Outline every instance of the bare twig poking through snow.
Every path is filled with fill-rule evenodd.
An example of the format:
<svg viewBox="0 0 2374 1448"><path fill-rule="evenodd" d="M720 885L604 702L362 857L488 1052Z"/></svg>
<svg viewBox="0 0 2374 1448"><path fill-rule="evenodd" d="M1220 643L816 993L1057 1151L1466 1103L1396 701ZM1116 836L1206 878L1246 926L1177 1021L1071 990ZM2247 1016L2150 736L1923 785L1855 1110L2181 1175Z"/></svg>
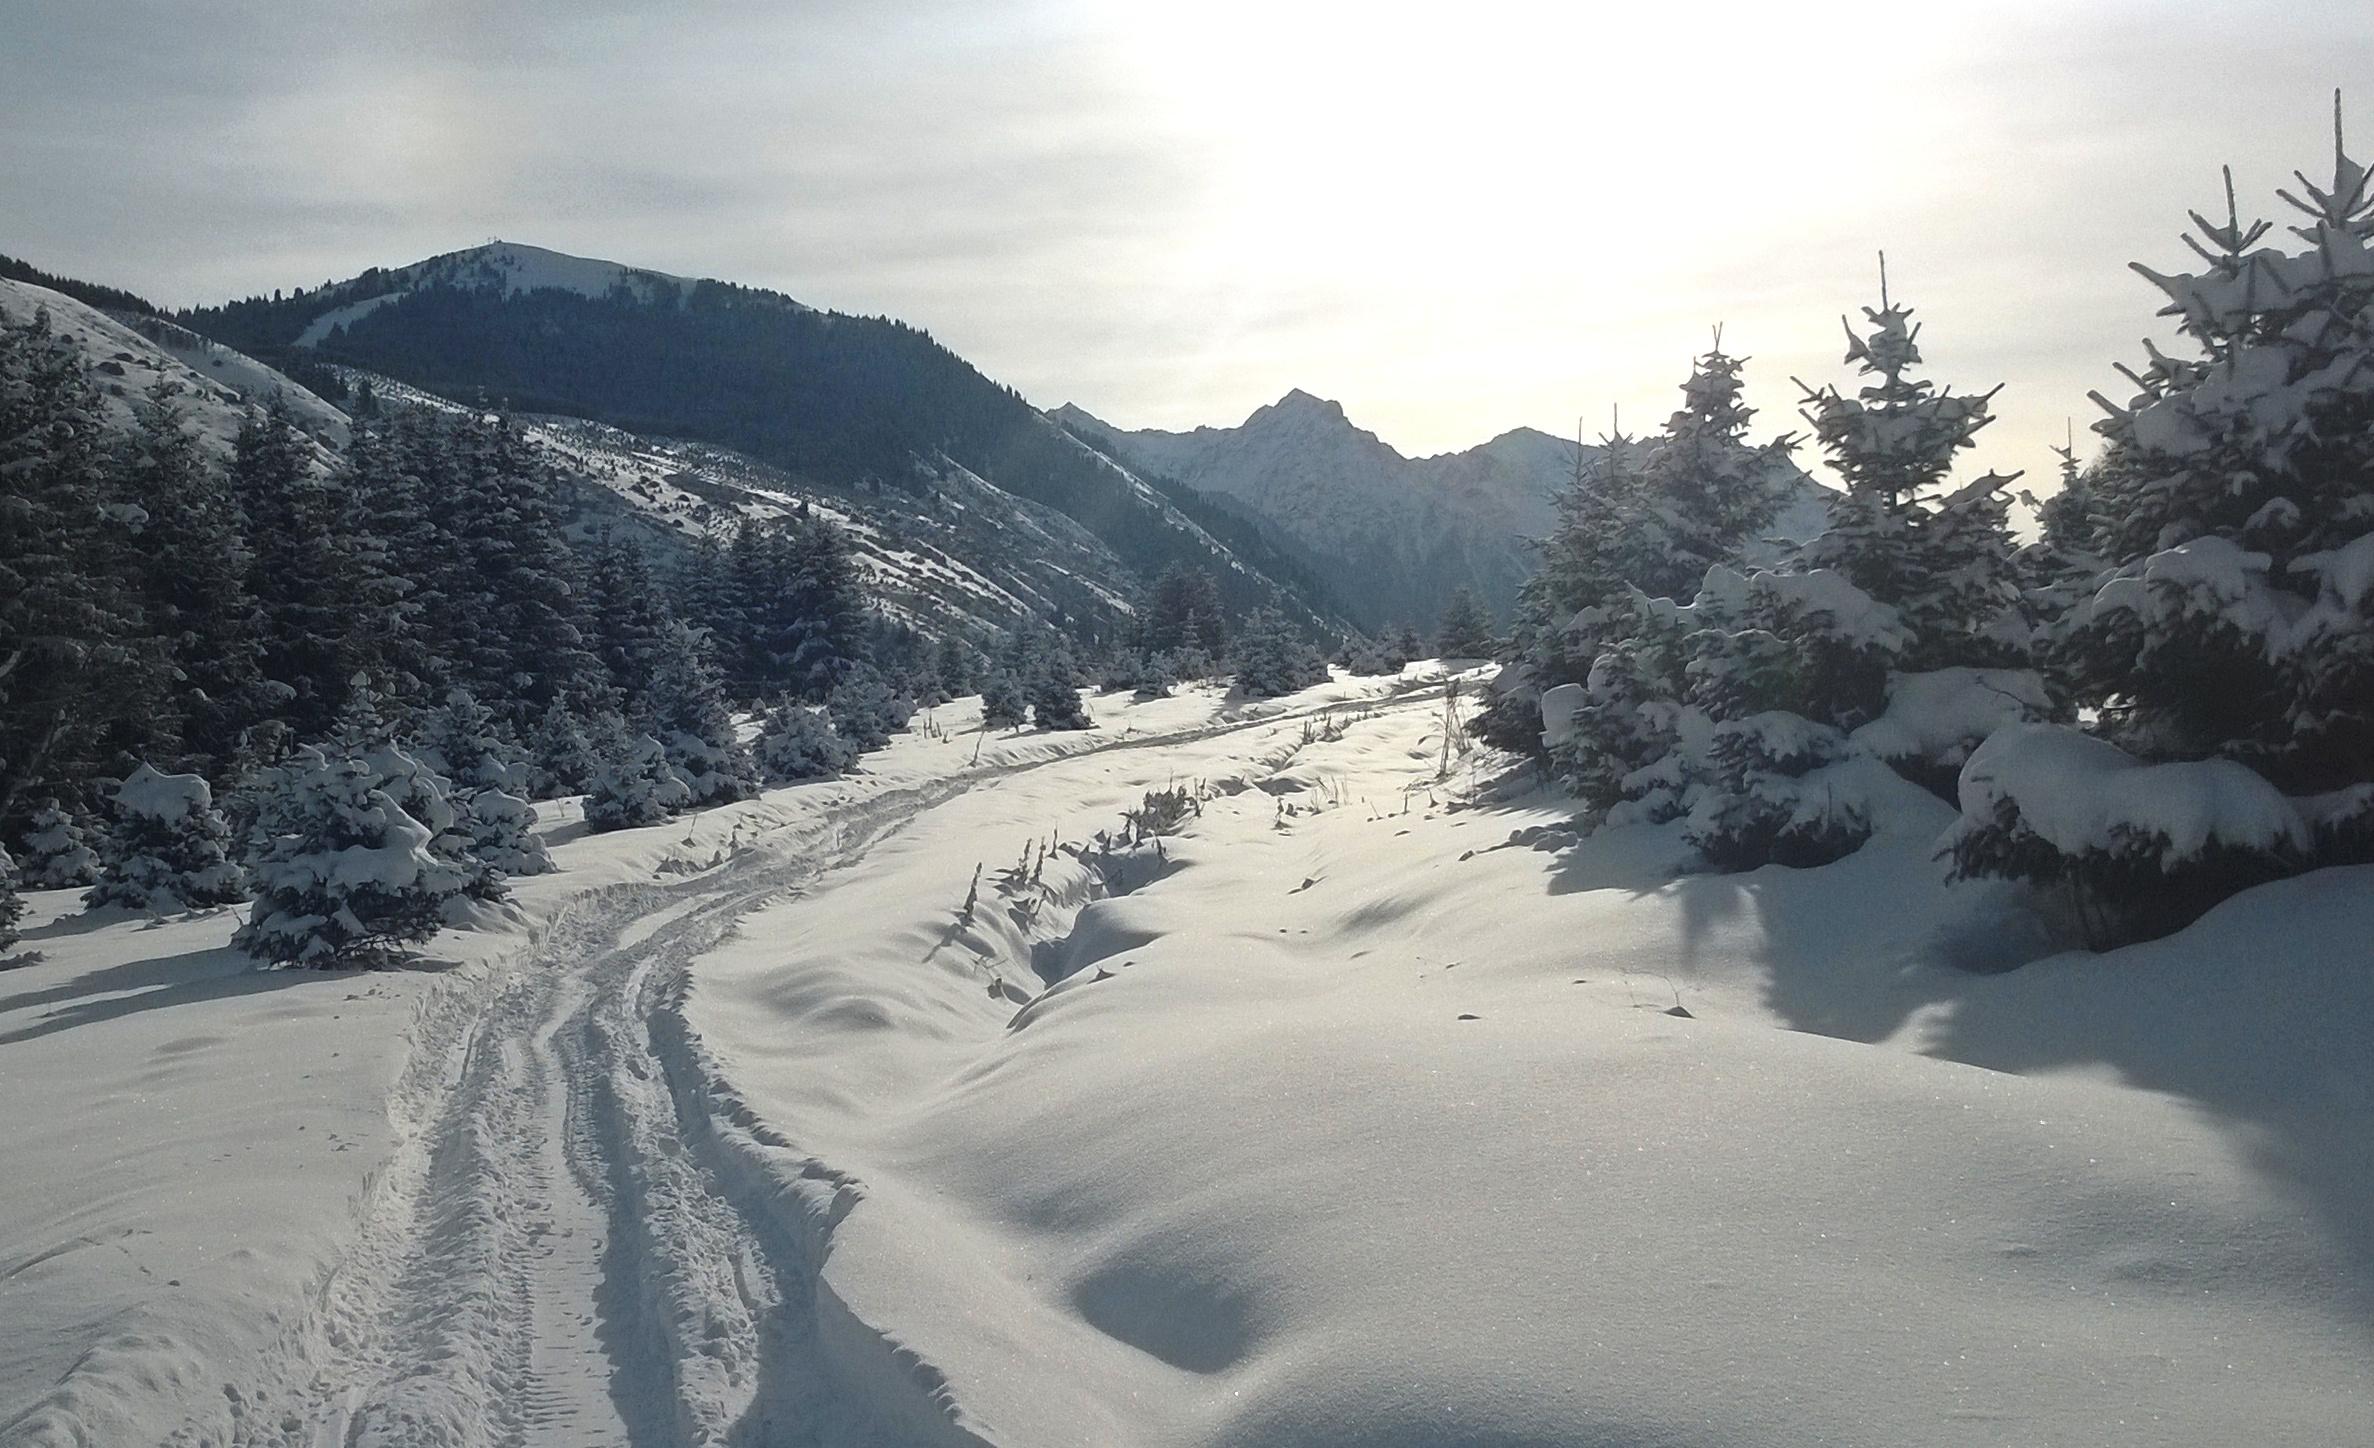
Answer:
<svg viewBox="0 0 2374 1448"><path fill-rule="evenodd" d="M977 863L966 898L960 912L960 920L968 925L973 920L977 906L979 886L984 867L982 863Z"/></svg>

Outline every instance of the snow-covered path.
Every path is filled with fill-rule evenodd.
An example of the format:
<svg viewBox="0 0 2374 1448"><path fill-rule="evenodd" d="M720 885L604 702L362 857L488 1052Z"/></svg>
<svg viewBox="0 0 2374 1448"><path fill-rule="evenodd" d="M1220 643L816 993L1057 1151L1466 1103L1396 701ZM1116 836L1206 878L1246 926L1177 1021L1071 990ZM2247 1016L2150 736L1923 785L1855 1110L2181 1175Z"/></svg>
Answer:
<svg viewBox="0 0 2374 1448"><path fill-rule="evenodd" d="M796 912L804 896L934 810L1018 775L1111 772L1108 755L1136 756L1127 777L1157 783L1178 771L1170 753L1196 742L1207 758L1272 741L1335 702L1092 745L1078 752L970 768L945 779L885 790L741 849L715 868L671 885L628 883L593 892L567 906L535 948L494 974L482 991L449 991L423 1017L393 1104L403 1141L372 1195L353 1248L284 1339L264 1380L242 1391L237 1444L409 1448L415 1445L662 1445L896 1441L874 1404L835 1388L819 1360L813 1293L823 1238L754 1163L790 1146L773 1128L740 1111L684 1021L691 965L763 908ZM1388 707L1438 707L1441 689L1420 687ZM831 1197L834 1169L812 1160L803 1169ZM1001 821L1027 833L1033 819Z"/></svg>
<svg viewBox="0 0 2374 1448"><path fill-rule="evenodd" d="M0 985L0 1129L35 1171L0 1175L0 1442L438 1448L442 1445L1124 1445L1165 1448L1668 1442L1682 1446L2336 1443L2374 1411L2371 1101L2360 1083L2374 981L2336 942L2374 932L2368 872L2330 871L2247 897L2176 939L2111 957L2051 956L1999 894L1946 889L1928 856L1943 806L1908 786L1881 841L1830 869L1682 878L1670 829L1578 834L1565 800L1444 781L1440 683L1347 680L1274 704L1099 697L1093 734L974 736L963 705L870 758L865 772L647 830L557 841L564 873L524 882L516 929L459 934L440 969L373 975L260 974L219 948L229 920L80 922L51 903L35 932L56 958ZM1200 802L1161 845L1108 851L1096 834L1172 785Z"/></svg>

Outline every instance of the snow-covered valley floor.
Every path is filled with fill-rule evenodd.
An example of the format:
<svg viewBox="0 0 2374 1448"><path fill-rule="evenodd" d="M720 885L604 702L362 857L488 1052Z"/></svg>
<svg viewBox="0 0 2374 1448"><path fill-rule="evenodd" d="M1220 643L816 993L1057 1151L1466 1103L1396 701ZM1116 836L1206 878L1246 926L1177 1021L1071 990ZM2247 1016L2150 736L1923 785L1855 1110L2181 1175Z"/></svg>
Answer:
<svg viewBox="0 0 2374 1448"><path fill-rule="evenodd" d="M593 838L556 816L558 875L523 881L508 917L440 938L428 969L374 974L259 973L226 948L233 912L152 924L37 895L28 943L46 957L0 981L0 1443L1325 1445L2355 1444L2374 1434L2374 871L2328 871L2242 896L2174 939L2105 956L2057 953L2003 893L1943 886L1928 849L1950 812L1907 786L1873 846L1827 870L1678 878L1681 844L1661 829L1576 835L1567 802L1441 774L1441 680L1351 680L1247 709L1206 691L1148 703L1096 697L1094 733L977 738L965 700L851 775L651 829ZM1124 811L1177 786L1200 804L1161 842L1116 846Z"/></svg>

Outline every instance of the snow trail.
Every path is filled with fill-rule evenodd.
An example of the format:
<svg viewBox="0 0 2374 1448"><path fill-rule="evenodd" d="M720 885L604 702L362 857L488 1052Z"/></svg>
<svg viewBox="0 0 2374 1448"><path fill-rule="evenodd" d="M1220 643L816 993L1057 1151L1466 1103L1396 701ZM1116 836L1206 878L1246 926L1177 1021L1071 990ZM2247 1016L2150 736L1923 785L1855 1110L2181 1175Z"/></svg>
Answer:
<svg viewBox="0 0 2374 1448"><path fill-rule="evenodd" d="M824 1164L806 1160L795 1174L805 1195L787 1211L775 1163L792 1149L731 1096L681 1016L691 965L759 907L798 897L937 806L997 780L1118 750L1161 749L1340 709L1335 703L1106 742L1086 751L992 765L865 799L676 882L609 886L571 904L532 948L481 983L456 983L424 1004L392 1108L406 1139L366 1191L356 1243L288 1332L271 1377L251 1390L231 1389L235 1443L286 1448L428 1448L432 1445L769 1445L876 1440L872 1409L830 1381L816 1346L815 1282L825 1233L856 1194ZM1388 701L1403 706L1440 697L1440 685L1416 684Z"/></svg>

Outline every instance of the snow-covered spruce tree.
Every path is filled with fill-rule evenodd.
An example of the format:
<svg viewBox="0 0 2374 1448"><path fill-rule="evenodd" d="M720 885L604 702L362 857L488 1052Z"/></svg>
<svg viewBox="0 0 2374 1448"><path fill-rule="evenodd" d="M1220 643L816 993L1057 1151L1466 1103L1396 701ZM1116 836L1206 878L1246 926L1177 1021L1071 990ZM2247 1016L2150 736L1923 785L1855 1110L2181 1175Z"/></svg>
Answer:
<svg viewBox="0 0 2374 1448"><path fill-rule="evenodd" d="M407 947L431 938L467 885L465 872L433 851L431 830L398 807L371 766L360 758L328 756L318 747L304 746L265 773L259 835L247 859L257 898L248 922L233 936L234 945L267 962L322 968L393 963L405 958Z"/></svg>
<svg viewBox="0 0 2374 1448"><path fill-rule="evenodd" d="M2147 369L2128 373L2139 393L2100 425L2110 444L2097 484L2103 543L2116 573L2070 620L2066 641L2083 701L2101 709L2104 734L2147 760L2228 756L2250 763L2288 790L2329 791L2374 778L2374 246L2374 186L2341 147L2337 121L2333 180L2279 193L2307 219L2294 229L2305 248L2266 247L2267 222L2242 222L2227 175L2227 220L2216 224L2196 213L2188 243L2207 263L2200 273L2167 275L2138 267L2163 293L2198 356L2153 355Z"/></svg>
<svg viewBox="0 0 2374 1448"><path fill-rule="evenodd" d="M2094 473L2094 532L2112 571L2063 623L2055 652L2102 739L2033 733L1975 753L1962 776L1963 819L1951 843L1956 874L2012 877L2068 889L2098 944L2165 932L2236 890L2313 864L2374 859L2374 531L2374 184L2343 147L2337 98L2333 180L2278 193L2307 219L2293 230L2306 249L2263 246L2270 224L2242 221L2229 171L2223 223L2195 214L2187 243L2206 265L2200 273L2168 275L2136 267L2160 289L2198 355L2178 358L2152 348L2147 368L2126 371L2138 394L2099 426L2110 446Z"/></svg>
<svg viewBox="0 0 2374 1448"><path fill-rule="evenodd" d="M241 733L272 714L277 692L262 677L263 616L249 588L251 553L226 473L204 453L179 403L180 385L160 377L137 408L138 428L127 444L123 470L127 491L145 517L132 553L147 630L162 644L178 676L161 701L180 746L176 756L184 767L216 779L229 778Z"/></svg>
<svg viewBox="0 0 2374 1448"><path fill-rule="evenodd" d="M1683 405L1668 419L1663 433L1640 444L1641 455L1622 497L1613 543L1626 582L1652 597L1686 600L1696 591L1708 568L1733 561L1773 522L1796 468L1788 459L1796 443L1788 436L1757 446L1745 440L1754 411L1743 402L1743 360L1721 351L1719 328L1714 349L1696 358L1683 387Z"/></svg>
<svg viewBox="0 0 2374 1448"><path fill-rule="evenodd" d="M1650 799L1642 784L1676 789L1688 812L1687 837L1717 868L1744 869L1768 862L1810 866L1853 852L1870 834L1863 793L1849 771L1831 768L1848 760L1845 726L1866 720L1885 694L1891 665L1910 644L1901 615L1831 571L1744 574L1717 566L1690 608L1689 704L1703 722L1650 720L1652 738L1670 735L1682 757L1641 766L1647 773L1628 779L1627 798ZM1642 707L1670 707L1668 701L1648 700Z"/></svg>
<svg viewBox="0 0 2374 1448"><path fill-rule="evenodd" d="M24 836L17 867L20 882L28 889L76 888L91 885L98 878L99 858L81 818L63 808L56 799L49 799L33 812Z"/></svg>
<svg viewBox="0 0 2374 1448"><path fill-rule="evenodd" d="M692 789L670 763L662 745L650 736L631 734L623 721L612 715L596 721L592 729L598 761L588 785L584 806L587 825L595 833L661 823L693 803Z"/></svg>
<svg viewBox="0 0 2374 1448"><path fill-rule="evenodd" d="M1298 634L1275 609L1262 608L1244 621L1233 642L1236 688L1249 698L1265 698L1292 693L1328 681L1327 667L1321 655Z"/></svg>
<svg viewBox="0 0 2374 1448"><path fill-rule="evenodd" d="M1141 701L1170 696L1179 681L1179 673L1174 655L1167 653L1153 653L1144 656L1133 696Z"/></svg>
<svg viewBox="0 0 2374 1448"><path fill-rule="evenodd" d="M2303 869L2315 858L2320 824L2337 823L2344 807L2315 822L2260 775L2226 758L2148 765L2113 744L2066 727L2042 724L2003 729L1978 746L1960 778L1961 818L1941 845L1953 878L2010 877L2064 894L2090 945L2098 949L2179 930L2228 895Z"/></svg>
<svg viewBox="0 0 2374 1448"><path fill-rule="evenodd" d="M110 793L97 882L84 894L87 907L120 905L155 914L227 905L247 897L240 870L230 859L228 829L204 780L194 775L164 774L143 763Z"/></svg>
<svg viewBox="0 0 2374 1448"><path fill-rule="evenodd" d="M862 753L885 748L894 734L905 728L913 713L912 699L896 693L888 680L870 664L858 660L847 665L827 700L827 711L836 734L850 747Z"/></svg>
<svg viewBox="0 0 2374 1448"><path fill-rule="evenodd" d="M25 328L0 322L0 832L22 825L24 803L45 793L69 794L106 767L119 746L141 739L143 730L123 728L150 712L162 686L140 609L122 568L124 533L140 519L115 488L99 404L77 349L51 334L46 310Z"/></svg>
<svg viewBox="0 0 2374 1448"><path fill-rule="evenodd" d="M1029 701L1034 722L1040 730L1083 730L1095 727L1081 699L1069 653L1059 642L1041 655L1039 669L1029 683Z"/></svg>
<svg viewBox="0 0 2374 1448"><path fill-rule="evenodd" d="M840 737L825 714L787 695L765 713L752 752L766 784L785 784L835 775L855 763L858 752Z"/></svg>
<svg viewBox="0 0 2374 1448"><path fill-rule="evenodd" d="M1497 648L1490 615L1472 588L1462 585L1454 591L1445 608L1436 633L1436 647L1441 658L1490 658Z"/></svg>
<svg viewBox="0 0 2374 1448"><path fill-rule="evenodd" d="M21 939L19 924L27 908L19 893L18 871L14 861L4 847L0 847L0 956L5 956Z"/></svg>
<svg viewBox="0 0 2374 1448"><path fill-rule="evenodd" d="M739 740L720 677L708 658L708 641L701 632L681 622L672 622L665 631L665 653L653 677L642 717L662 745L669 763L691 791L691 804L697 807L745 798L755 787L756 771Z"/></svg>
<svg viewBox="0 0 2374 1448"><path fill-rule="evenodd" d="M1021 677L1010 669L999 667L992 670L987 678L982 691L982 717L984 726L990 728L1016 728L1025 721L1029 699Z"/></svg>
<svg viewBox="0 0 2374 1448"><path fill-rule="evenodd" d="M542 838L534 832L536 817L534 806L524 797L496 787L484 786L462 792L456 799L460 828L469 841L470 855L486 873L472 893L477 898L489 898L488 883L499 889L503 880L553 873L557 868Z"/></svg>
<svg viewBox="0 0 2374 1448"><path fill-rule="evenodd" d="M580 713L564 701L557 701L544 711L532 730L526 746L535 773L531 788L537 797L583 792L589 785L600 760Z"/></svg>
<svg viewBox="0 0 2374 1448"><path fill-rule="evenodd" d="M1998 390L1961 395L1914 374L1921 360L1910 309L1888 298L1883 262L1880 306L1863 308L1870 332L1847 326L1848 358L1869 381L1850 398L1833 386L1805 386L1805 416L1847 489L1831 502L1827 531L1803 551L1808 566L1835 570L1873 600L1898 610L1912 637L1902 663L1908 669L2021 662L2028 652L2004 488L2015 478L1991 473L1949 491L1945 483L1958 455L1991 420L1990 401Z"/></svg>
<svg viewBox="0 0 2374 1448"><path fill-rule="evenodd" d="M961 639L950 637L939 640L934 665L938 685L944 698L953 699L971 692L978 684L980 662L977 653Z"/></svg>
<svg viewBox="0 0 2374 1448"><path fill-rule="evenodd" d="M1849 758L1849 743L1842 732L1793 712L1774 710L1726 720L1713 726L1707 753L1710 784L1694 800L1683 833L1708 864L1719 870L1746 870L1769 864L1808 867L1829 863L1857 851L1872 833L1865 792L1853 779L1831 768Z"/></svg>
<svg viewBox="0 0 2374 1448"><path fill-rule="evenodd" d="M527 788L526 751L507 736L492 714L467 688L457 688L447 693L444 703L423 713L415 722L413 733L424 761L446 776L456 787L464 790L491 788L518 792Z"/></svg>

